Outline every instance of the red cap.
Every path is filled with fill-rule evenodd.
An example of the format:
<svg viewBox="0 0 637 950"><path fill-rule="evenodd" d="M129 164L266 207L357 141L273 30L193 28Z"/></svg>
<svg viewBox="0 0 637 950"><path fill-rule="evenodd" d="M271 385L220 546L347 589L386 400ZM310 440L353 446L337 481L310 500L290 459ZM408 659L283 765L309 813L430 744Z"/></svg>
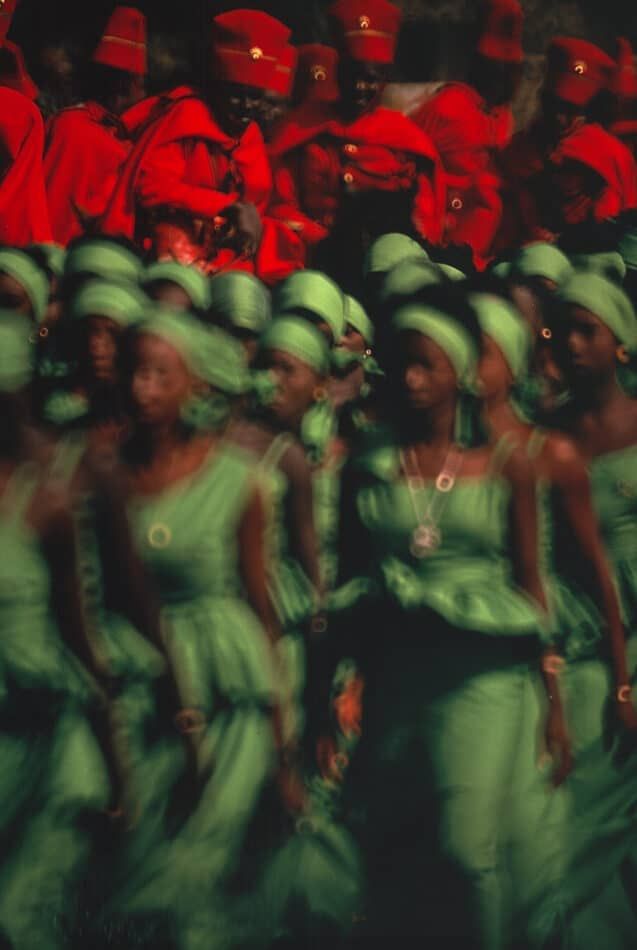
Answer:
<svg viewBox="0 0 637 950"><path fill-rule="evenodd" d="M637 98L637 74L632 46L626 38L617 37L618 51L616 67L609 85L610 91L620 99L628 100Z"/></svg>
<svg viewBox="0 0 637 950"><path fill-rule="evenodd" d="M337 77L338 69L338 53L335 48L319 44L306 44L298 48L299 60L297 72L297 97L300 103L321 102L329 103L338 101L340 97Z"/></svg>
<svg viewBox="0 0 637 950"><path fill-rule="evenodd" d="M616 64L603 50L591 43L577 38L557 37L551 44L547 53L547 75L546 88L559 98L576 106L586 106L609 82Z"/></svg>
<svg viewBox="0 0 637 950"><path fill-rule="evenodd" d="M93 56L94 62L137 75L145 75L147 71L146 18L138 9L120 6L113 11L103 35Z"/></svg>
<svg viewBox="0 0 637 950"><path fill-rule="evenodd" d="M522 42L523 20L523 12L518 0L489 0L487 7L483 28L478 44L478 52L483 56L489 59L506 63L522 63L524 56Z"/></svg>
<svg viewBox="0 0 637 950"><path fill-rule="evenodd" d="M218 77L226 81L269 90L277 83L276 74L277 64L283 59L291 31L280 21L261 11L240 9L219 15L213 19L213 53Z"/></svg>
<svg viewBox="0 0 637 950"><path fill-rule="evenodd" d="M6 37L9 31L17 5L18 0L5 0L0 6L0 41Z"/></svg>
<svg viewBox="0 0 637 950"><path fill-rule="evenodd" d="M284 48L282 56L275 68L274 77L271 81L269 91L277 94L289 100L291 95L295 77L298 59L298 52L296 47L289 45Z"/></svg>
<svg viewBox="0 0 637 950"><path fill-rule="evenodd" d="M386 0L337 0L328 10L329 15L338 22L343 34L345 48L352 59L359 61L386 64L393 63L401 21L401 11Z"/></svg>
<svg viewBox="0 0 637 950"><path fill-rule="evenodd" d="M33 101L39 96L38 88L28 73L21 48L12 42L5 40L0 46L0 85L15 90Z"/></svg>

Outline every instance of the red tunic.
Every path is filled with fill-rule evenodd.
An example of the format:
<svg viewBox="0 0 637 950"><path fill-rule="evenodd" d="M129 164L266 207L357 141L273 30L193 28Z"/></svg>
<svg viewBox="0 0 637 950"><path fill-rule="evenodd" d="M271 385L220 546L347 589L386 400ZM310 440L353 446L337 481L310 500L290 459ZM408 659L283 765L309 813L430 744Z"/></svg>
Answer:
<svg viewBox="0 0 637 950"><path fill-rule="evenodd" d="M47 132L47 142L44 162L46 186L54 238L57 243L64 246L83 233L88 223L97 221L103 214L116 184L121 169L129 150L122 124L98 103L91 102L63 110L50 121Z"/></svg>
<svg viewBox="0 0 637 950"><path fill-rule="evenodd" d="M42 158L44 143L44 125L40 112L31 101L19 93L4 87L0 89L0 243L8 245L25 246L31 243L50 242L52 238L45 192Z"/></svg>
<svg viewBox="0 0 637 950"><path fill-rule="evenodd" d="M468 244L474 252L474 261L477 267L483 268L490 258L493 245L502 215L501 181L493 159L494 152L505 147L510 140L513 128L513 117L509 107L488 109L484 100L474 88L460 83L446 84L411 114L411 118L431 139L437 147L446 173L447 201L443 238L444 244Z"/></svg>

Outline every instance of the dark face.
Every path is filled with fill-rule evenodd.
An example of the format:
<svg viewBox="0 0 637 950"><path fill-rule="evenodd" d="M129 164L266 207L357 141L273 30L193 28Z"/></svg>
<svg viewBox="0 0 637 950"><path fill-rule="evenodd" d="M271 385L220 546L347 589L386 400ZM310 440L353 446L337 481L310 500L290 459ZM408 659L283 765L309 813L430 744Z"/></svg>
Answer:
<svg viewBox="0 0 637 950"><path fill-rule="evenodd" d="M0 309L4 309L24 314L32 318L34 316L30 298L25 289L21 284L12 277L4 273L0 273Z"/></svg>
<svg viewBox="0 0 637 950"><path fill-rule="evenodd" d="M266 92L263 97L262 106L259 122L260 127L265 138L268 139L279 120L285 115L289 108L289 99L274 92Z"/></svg>
<svg viewBox="0 0 637 950"><path fill-rule="evenodd" d="M546 130L549 138L552 142L557 142L571 134L586 121L584 107L579 107L546 93L542 96L542 113Z"/></svg>
<svg viewBox="0 0 637 950"><path fill-rule="evenodd" d="M233 327L228 327L227 331L241 343L246 355L246 361L249 366L252 366L256 359L259 347L259 336L252 331L245 328Z"/></svg>
<svg viewBox="0 0 637 950"><path fill-rule="evenodd" d="M193 305L191 299L188 294L180 285L168 280L156 281L146 287L146 292L151 299L162 303L172 308L180 310L191 310Z"/></svg>
<svg viewBox="0 0 637 950"><path fill-rule="evenodd" d="M582 224L590 219L594 211L594 202L603 190L603 179L592 170L580 162L568 161L557 167L553 167L551 173L551 193L556 211L559 217L555 225L560 229L568 225Z"/></svg>
<svg viewBox="0 0 637 950"><path fill-rule="evenodd" d="M471 75L471 83L483 97L489 106L499 106L504 105L512 101L519 87L522 74L522 64L499 62L477 55L474 62Z"/></svg>
<svg viewBox="0 0 637 950"><path fill-rule="evenodd" d="M503 397L507 396L513 384L513 376L500 348L491 337L484 335L482 339L482 350L478 373L482 388L482 393L485 399L493 399L498 396Z"/></svg>
<svg viewBox="0 0 637 950"><path fill-rule="evenodd" d="M121 331L118 325L112 320L106 317L96 315L86 318L85 325L85 351L81 359L84 364L86 372L90 379L101 382L113 382L117 379L118 345Z"/></svg>
<svg viewBox="0 0 637 950"><path fill-rule="evenodd" d="M264 367L273 373L277 389L274 399L270 406L270 411L280 424L288 428L297 428L303 417L315 400L315 389L322 381L316 371L296 357L281 350L270 350L265 354Z"/></svg>
<svg viewBox="0 0 637 950"><path fill-rule="evenodd" d="M112 105L111 111L116 115L120 115L143 99L146 94L145 77L136 75L133 75L126 90L116 97Z"/></svg>
<svg viewBox="0 0 637 950"><path fill-rule="evenodd" d="M565 313L559 327L555 332L558 357L568 383L575 389L587 388L615 373L616 365L617 341L608 327L591 312L579 306L570 306Z"/></svg>
<svg viewBox="0 0 637 950"><path fill-rule="evenodd" d="M445 352L431 339L415 331L406 331L401 333L396 341L392 363L389 369L389 380L398 402L410 413L423 413L455 402L457 395L457 379L455 371Z"/></svg>
<svg viewBox="0 0 637 950"><path fill-rule="evenodd" d="M175 425L179 419L182 407L193 392L193 380L179 353L176 349L161 339L151 335L145 334L140 336L136 344L134 365L131 382L131 392L134 414L139 423L146 426L161 427Z"/></svg>
<svg viewBox="0 0 637 950"><path fill-rule="evenodd" d="M386 83L389 72L389 67L383 64L359 62L350 60L344 60L339 69L339 83L341 94L341 105L344 115L352 120L368 111L381 94Z"/></svg>
<svg viewBox="0 0 637 950"><path fill-rule="evenodd" d="M341 341L341 345L348 350L355 353L364 354L367 349L367 345L363 337L354 327L347 325L346 331Z"/></svg>
<svg viewBox="0 0 637 950"><path fill-rule="evenodd" d="M263 111L263 90L235 83L219 82L211 87L210 105L217 120L226 134L236 138L240 138L252 121L260 121Z"/></svg>

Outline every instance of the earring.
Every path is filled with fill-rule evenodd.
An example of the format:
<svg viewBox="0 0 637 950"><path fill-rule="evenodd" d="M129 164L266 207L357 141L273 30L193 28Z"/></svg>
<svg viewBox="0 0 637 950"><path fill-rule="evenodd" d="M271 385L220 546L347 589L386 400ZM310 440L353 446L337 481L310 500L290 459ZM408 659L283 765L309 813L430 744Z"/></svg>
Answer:
<svg viewBox="0 0 637 950"><path fill-rule="evenodd" d="M313 395L314 401L318 403L323 402L327 399L327 390L322 386L316 386L313 391Z"/></svg>
<svg viewBox="0 0 637 950"><path fill-rule="evenodd" d="M625 345L623 344L617 347L616 354L618 362L625 365L630 362L630 356Z"/></svg>

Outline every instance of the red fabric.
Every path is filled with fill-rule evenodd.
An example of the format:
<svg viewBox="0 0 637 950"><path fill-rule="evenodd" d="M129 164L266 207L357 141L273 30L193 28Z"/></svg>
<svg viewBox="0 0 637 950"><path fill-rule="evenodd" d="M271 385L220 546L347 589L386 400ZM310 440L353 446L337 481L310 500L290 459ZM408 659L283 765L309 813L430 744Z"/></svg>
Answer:
<svg viewBox="0 0 637 950"><path fill-rule="evenodd" d="M100 42L93 56L94 62L137 75L146 75L147 69L146 18L140 11L132 7L118 6L112 13Z"/></svg>
<svg viewBox="0 0 637 950"><path fill-rule="evenodd" d="M546 88L559 98L576 106L586 106L609 83L615 67L614 61L598 47L588 41L566 37L558 37L552 41L547 53L547 73Z"/></svg>
<svg viewBox="0 0 637 950"><path fill-rule="evenodd" d="M419 234L433 242L440 241L445 201L443 172L438 153L431 140L410 120L400 113L379 106L351 123L342 123L330 107L317 105L312 108L299 109L290 114L277 132L270 147L276 162L277 177L289 194L294 191L294 203L316 225L329 232L333 226L343 185L353 191L374 192L398 192L415 188L412 221Z"/></svg>
<svg viewBox="0 0 637 950"><path fill-rule="evenodd" d="M371 62L386 64L393 62L401 21L401 11L386 0L337 0L328 10L328 14L337 22L342 32L345 47L350 57L356 61Z"/></svg>
<svg viewBox="0 0 637 950"><path fill-rule="evenodd" d="M37 99L40 91L29 74L26 66L21 48L11 41L5 40L0 46L0 85L13 89L33 101Z"/></svg>
<svg viewBox="0 0 637 950"><path fill-rule="evenodd" d="M289 29L278 20L261 11L240 9L221 14L213 19L213 61L219 77L226 81L247 85L266 90L271 88L275 73L291 34Z"/></svg>
<svg viewBox="0 0 637 950"><path fill-rule="evenodd" d="M610 91L619 98L625 100L637 99L637 73L632 46L628 40L622 37L617 39L618 47L618 53L616 67L609 85Z"/></svg>
<svg viewBox="0 0 637 950"><path fill-rule="evenodd" d="M5 1L0 8L0 41L5 39L10 29L15 11L19 0L5 0Z"/></svg>
<svg viewBox="0 0 637 950"><path fill-rule="evenodd" d="M497 163L502 182L501 191L503 208L502 216L493 247L494 256L498 256L525 241L535 222L534 201L528 187L529 182L543 171L546 161L546 147L542 142L541 125L538 120L527 129L515 135L508 147L497 155Z"/></svg>
<svg viewBox="0 0 637 950"><path fill-rule="evenodd" d="M120 124L98 103L89 103L59 112L49 123L44 163L46 189L55 243L65 246L84 231L84 220L97 220L103 215L115 187L129 148Z"/></svg>
<svg viewBox="0 0 637 950"><path fill-rule="evenodd" d="M32 243L50 242L52 238L45 191L42 158L44 143L44 123L37 107L25 97L10 89L0 87L0 154L2 165L2 175L0 179L0 243L24 247Z"/></svg>
<svg viewBox="0 0 637 950"><path fill-rule="evenodd" d="M286 46L279 62L277 63L271 85L268 91L276 93L287 99L291 96L298 60L298 53L296 47L289 45Z"/></svg>
<svg viewBox="0 0 637 950"><path fill-rule="evenodd" d="M340 97L337 78L338 68L338 52L334 48L320 44L306 44L298 48L299 60L297 71L297 88L296 93L299 104L307 104L320 102L329 103L337 101Z"/></svg>
<svg viewBox="0 0 637 950"><path fill-rule="evenodd" d="M521 63L523 59L522 33L523 29L523 12L518 0L489 0L483 30L478 45L478 51L482 56L500 62Z"/></svg>

